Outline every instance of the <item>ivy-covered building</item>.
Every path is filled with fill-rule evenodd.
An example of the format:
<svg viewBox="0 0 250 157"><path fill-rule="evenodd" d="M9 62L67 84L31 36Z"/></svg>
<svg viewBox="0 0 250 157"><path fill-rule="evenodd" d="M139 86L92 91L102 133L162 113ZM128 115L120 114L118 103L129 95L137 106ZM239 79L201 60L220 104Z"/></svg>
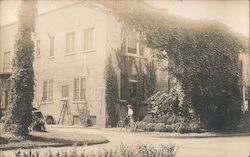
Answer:
<svg viewBox="0 0 250 157"><path fill-rule="evenodd" d="M40 109L46 117L52 117L56 123L60 120L63 107L63 103L67 100L67 108L64 110L63 125L76 125L81 124L84 118L89 117L91 124L103 127L110 125L115 125L119 117L127 114L126 104L131 104L134 108L137 119L142 118L147 111L143 101L153 93L157 89L167 89L171 84L171 80L168 76L166 71L161 72L158 62L155 58L154 53L155 50L149 49L139 42L140 34L125 26L114 17L108 3L105 4L101 1L78 1L38 15L36 23L36 28L34 38L36 48L34 58L35 84L36 84L35 91L34 107ZM17 32L17 22L0 27L0 98L1 110L6 110L8 103L9 79L11 75L11 60L13 57L15 36ZM249 92L250 72L249 53L244 53L249 57L243 57L245 61L242 64L244 75L245 86L244 91ZM245 95L244 99L249 100L249 95ZM153 8L145 4L145 7ZM83 114L89 114L89 116L81 115Z"/></svg>
<svg viewBox="0 0 250 157"><path fill-rule="evenodd" d="M87 2L73 2L62 7L38 15L36 23L36 28L34 38L36 48L34 58L35 84L36 84L35 91L34 107L40 109L45 116L52 117L58 123L62 110L64 100L68 101L67 107L64 112L63 121L63 125L76 125L81 123L81 110L88 110L90 115L91 124L105 127L112 117L108 111L107 98L107 73L106 69L110 55L112 60L112 67L115 73L117 83L116 88L117 96L114 105L119 106L122 110L116 107L117 112L120 111L115 117L116 121L121 114L126 114L126 104L135 102L128 102L128 98L133 99L140 97L140 103L144 100L147 94L143 90L140 94L138 83L142 83L142 88L145 82L140 82L138 72L143 69L146 73L146 66L151 60L147 55L150 50L146 49L143 45L138 42L139 34L131 30L123 28L122 24L118 22L112 14L110 9L101 4L89 1ZM1 27L0 74L0 95L1 109L6 110L8 103L9 79L11 75L11 60L13 56L15 36L17 32L17 23L15 22ZM129 60L123 63L118 63L118 51ZM126 69L121 69L118 64L121 66L126 66ZM144 73L141 73L141 78L144 79Z"/></svg>

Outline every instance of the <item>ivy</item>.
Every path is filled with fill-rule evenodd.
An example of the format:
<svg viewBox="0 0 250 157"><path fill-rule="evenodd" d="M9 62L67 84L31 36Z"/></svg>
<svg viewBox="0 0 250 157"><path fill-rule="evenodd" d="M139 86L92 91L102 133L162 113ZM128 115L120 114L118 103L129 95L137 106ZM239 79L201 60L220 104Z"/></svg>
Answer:
<svg viewBox="0 0 250 157"><path fill-rule="evenodd" d="M156 88L156 65L155 65L153 60L148 60L144 58L137 58L130 56L126 55L125 50L125 48L121 48L123 49L119 49L115 50L116 59L117 61L117 65L119 68L121 72L121 74L125 76L125 82L124 89L121 89L126 92L126 96L127 104L131 104L133 107L135 119L141 119L143 115L140 110L141 105L145 104L145 100L151 95L155 92ZM135 68L137 76L136 95L134 98L130 96L129 89L128 84L129 86L129 72L132 66ZM118 103L122 104L118 100L117 104Z"/></svg>
<svg viewBox="0 0 250 157"><path fill-rule="evenodd" d="M194 110L200 118L202 122L208 129L219 130L224 130L235 129L240 122L241 112L242 96L240 83L241 81L241 73L238 61L238 56L240 52L246 52L248 48L248 39L245 38L231 31L224 25L216 21L206 21L200 20L194 21L159 11L140 2L132 1L119 1L113 7L114 14L118 20L128 27L135 29L144 36L141 40L147 47L159 50L158 55L161 59L167 59L171 61L173 66L169 67L169 72L175 76L181 82L185 95L186 101L190 101Z"/></svg>
<svg viewBox="0 0 250 157"><path fill-rule="evenodd" d="M28 134L28 128L32 121L32 103L34 96L34 79L33 62L34 58L33 54L34 50L34 44L32 38L32 33L34 33L36 14L36 1L32 0L22 0L21 8L20 8L18 16L19 23L18 24L18 33L16 37L14 48L13 72L11 78L10 96L9 101L10 103L8 107L8 111L6 116L5 131L12 134L17 135L24 136Z"/></svg>
<svg viewBox="0 0 250 157"><path fill-rule="evenodd" d="M111 54L108 58L108 61L106 67L106 95L107 113L107 126L116 126L118 119L119 118L116 111L118 103L118 87L116 74L114 70L112 61L112 57Z"/></svg>

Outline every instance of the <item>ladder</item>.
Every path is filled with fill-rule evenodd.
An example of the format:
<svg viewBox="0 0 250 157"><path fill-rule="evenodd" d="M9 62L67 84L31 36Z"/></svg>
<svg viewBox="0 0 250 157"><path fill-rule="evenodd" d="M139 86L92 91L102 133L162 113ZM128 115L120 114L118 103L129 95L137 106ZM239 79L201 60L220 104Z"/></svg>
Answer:
<svg viewBox="0 0 250 157"><path fill-rule="evenodd" d="M57 124L60 125L58 124L63 125L64 118L66 109L67 109L68 100L63 100L63 106L60 113L59 119Z"/></svg>

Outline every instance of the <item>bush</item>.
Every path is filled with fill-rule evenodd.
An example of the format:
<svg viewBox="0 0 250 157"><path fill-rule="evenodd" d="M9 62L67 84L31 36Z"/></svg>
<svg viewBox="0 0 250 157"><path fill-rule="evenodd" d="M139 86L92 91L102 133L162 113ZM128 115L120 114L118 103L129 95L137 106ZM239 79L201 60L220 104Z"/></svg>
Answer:
<svg viewBox="0 0 250 157"><path fill-rule="evenodd" d="M146 131L151 131L149 132L154 131L155 131L155 128L156 124L154 123L148 123L146 126Z"/></svg>
<svg viewBox="0 0 250 157"><path fill-rule="evenodd" d="M175 132L179 133L183 133L188 132L187 129L186 124L182 122L178 122L178 123L173 124L173 128Z"/></svg>
<svg viewBox="0 0 250 157"><path fill-rule="evenodd" d="M159 117L156 119L156 123L160 123L171 124L169 122L169 118L168 114L164 115L163 115Z"/></svg>
<svg viewBox="0 0 250 157"><path fill-rule="evenodd" d="M38 157L48 157L46 156L53 157L79 157L77 156L86 157L175 157L178 150L178 146L177 148L176 146L171 144L167 145L160 145L159 147L155 147L151 145L147 145L143 144L134 146L129 146L122 144L121 144L120 148L114 149L115 150L109 149L104 149L99 151L95 153L87 153L83 151L81 152L77 152L75 148L75 146L72 150L68 151L62 151L57 153L53 153L49 150L43 155L41 155L39 151L35 151L29 150L27 151L23 151L19 149L15 154L16 157L29 157L33 156Z"/></svg>
<svg viewBox="0 0 250 157"><path fill-rule="evenodd" d="M190 126L190 131L192 132L196 132L197 133L201 132L201 128L199 124L193 123L191 123Z"/></svg>
<svg viewBox="0 0 250 157"><path fill-rule="evenodd" d="M147 114L143 119L142 121L148 123L155 123L156 119L152 114Z"/></svg>
<svg viewBox="0 0 250 157"><path fill-rule="evenodd" d="M141 130L146 130L146 127L147 123L145 122L139 121L141 122L136 122L137 128Z"/></svg>
<svg viewBox="0 0 250 157"><path fill-rule="evenodd" d="M166 125L165 127L165 131L168 132L173 132L174 130L172 126L170 125Z"/></svg>
<svg viewBox="0 0 250 157"><path fill-rule="evenodd" d="M155 131L161 132L165 132L166 131L166 127L164 123L156 123L155 127Z"/></svg>

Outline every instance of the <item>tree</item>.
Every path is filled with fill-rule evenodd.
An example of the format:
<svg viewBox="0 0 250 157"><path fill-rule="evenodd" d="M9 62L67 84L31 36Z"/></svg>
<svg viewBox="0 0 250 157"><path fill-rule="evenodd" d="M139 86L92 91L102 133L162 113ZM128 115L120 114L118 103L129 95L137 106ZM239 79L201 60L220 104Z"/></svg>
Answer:
<svg viewBox="0 0 250 157"><path fill-rule="evenodd" d="M34 96L34 79L33 62L34 58L33 54L34 50L34 43L32 39L33 34L35 29L35 21L37 13L36 4L36 0L22 0L22 1L18 16L18 32L16 38L14 47L13 72L11 78L10 96L9 101L10 102L7 113L6 118L5 127L5 132L22 137L28 135L28 128L32 121L32 103Z"/></svg>
<svg viewBox="0 0 250 157"><path fill-rule="evenodd" d="M137 30L141 34L145 37L141 39L144 44L150 48L159 50L158 57L171 60L174 64L169 68L169 72L175 76L181 83L185 95L186 101L190 102L193 109L200 118L202 122L208 129L219 130L227 130L236 128L240 121L241 115L242 94L240 85L241 79L240 70L238 60L238 54L247 50L246 46L236 33L232 32L224 25L216 21L192 21L184 18L171 15L155 9L137 1L127 2L122 1L113 7L115 16L127 26Z"/></svg>
<svg viewBox="0 0 250 157"><path fill-rule="evenodd" d="M118 100L118 90L117 79L115 71L113 67L112 58L111 54L110 56L109 54L108 61L106 67L106 95L107 113L108 117L107 122L107 127L108 125L112 126L116 126L116 124L118 120L117 110Z"/></svg>

